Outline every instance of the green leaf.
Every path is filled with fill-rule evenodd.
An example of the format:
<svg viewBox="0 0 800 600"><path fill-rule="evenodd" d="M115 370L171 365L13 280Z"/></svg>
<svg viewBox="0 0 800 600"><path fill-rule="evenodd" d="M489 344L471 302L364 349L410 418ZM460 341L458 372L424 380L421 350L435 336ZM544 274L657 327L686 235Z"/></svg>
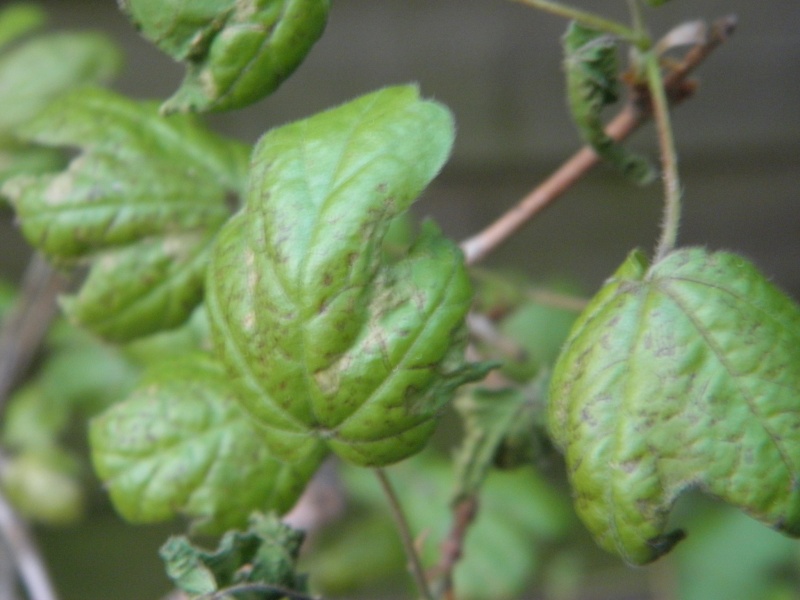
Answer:
<svg viewBox="0 0 800 600"><path fill-rule="evenodd" d="M550 397L549 424L554 439L564 449L579 513L600 544L633 563L647 563L667 551L681 536L680 532L665 533L669 511L679 494L695 486L738 507L769 526L793 536L800 535L800 413L797 409L797 391L800 387L800 309L769 282L749 262L734 254L690 248L677 251L651 266L641 254L635 251L600 291L577 322L553 373Z"/></svg>
<svg viewBox="0 0 800 600"><path fill-rule="evenodd" d="M454 502L478 492L490 470L499 464L504 467L516 466L534 458L543 427L545 406L539 385L526 390L511 388L496 390L476 388L456 399L456 407L464 421L465 432L462 445L456 456L456 490L454 494Z"/></svg>
<svg viewBox="0 0 800 600"><path fill-rule="evenodd" d="M174 58L187 63L187 75L181 87L163 106L165 111L216 111L242 107L257 101L273 91L296 69L325 28L330 0L204 0L189 2L182 0L121 0L119 4L145 36Z"/></svg>
<svg viewBox="0 0 800 600"><path fill-rule="evenodd" d="M4 494L23 516L29 520L50 525L63 525L75 523L83 514L85 501L84 493L77 476L79 471L77 464L71 455L52 447L29 450L11 458L5 458L0 478Z"/></svg>
<svg viewBox="0 0 800 600"><path fill-rule="evenodd" d="M797 543L761 526L755 521L736 511L717 505L706 506L696 502L691 505L692 538L675 558L679 596L683 600L763 600L780 597L780 590L787 587L794 592L788 598L797 598Z"/></svg>
<svg viewBox="0 0 800 600"><path fill-rule="evenodd" d="M81 292L64 302L67 313L76 321L110 340L123 341L183 323L201 299L208 252L217 230L229 216L228 202L238 194L245 178L247 147L212 135L190 116L159 117L155 105L130 101L106 91L87 88L60 99L22 130L28 140L49 146L78 146L82 151L61 173L17 178L6 183L2 191L12 199L27 240L55 261L68 265L90 262L93 267Z"/></svg>
<svg viewBox="0 0 800 600"><path fill-rule="evenodd" d="M13 137L4 137L0 134L0 188L8 179L25 174L33 174L57 171L64 168L67 162L62 152L56 149L42 147L23 143Z"/></svg>
<svg viewBox="0 0 800 600"><path fill-rule="evenodd" d="M209 271L207 305L216 348L240 388L243 405L263 425L275 453L290 461L325 444L345 459L369 466L397 461L421 449L435 427L435 418L457 385L484 375L485 369L464 363L464 319L472 298L460 250L429 223L405 258L390 263L382 250L382 240L392 218L405 210L442 166L452 145L453 125L447 109L435 103L420 100L415 87L388 88L265 135L254 152L246 206L221 231Z"/></svg>
<svg viewBox="0 0 800 600"><path fill-rule="evenodd" d="M204 355L194 354L151 369L128 398L92 421L90 432L93 462L100 477L106 482L115 505L124 517L135 522L156 522L182 514L194 519L194 529L206 532L219 532L244 525L254 510L288 511L297 499L322 459L320 454L290 465L275 460L264 445L262 433L253 425L233 400L227 377L216 363Z"/></svg>
<svg viewBox="0 0 800 600"><path fill-rule="evenodd" d="M555 361L577 315L575 311L542 304L538 302L528 300L501 321L498 328L501 333L518 343L525 350L525 358L520 364L510 360L504 366L504 373L520 381L527 381L551 367Z"/></svg>
<svg viewBox="0 0 800 600"><path fill-rule="evenodd" d="M506 472L495 472L490 474L481 493L479 510L466 538L462 558L455 570L455 597L467 600L501 600L518 598L536 574L542 558L542 545L562 537L570 524L571 518L566 499L555 492L547 482L529 468ZM448 501L452 491L453 477L452 466L449 461L429 453L424 453L406 462L391 468L389 473L414 534L420 541L420 550L427 569L438 563L442 544L447 536L452 522ZM343 476L349 492L357 500L385 513L385 501L371 473L361 469L345 469Z"/></svg>
<svg viewBox="0 0 800 600"><path fill-rule="evenodd" d="M571 22L564 39L568 104L573 118L583 138L598 154L616 167L627 177L640 184L650 183L657 174L647 160L629 151L606 134L601 117L602 108L618 100L618 87L617 40L609 35L586 27L576 22Z"/></svg>
<svg viewBox="0 0 800 600"><path fill-rule="evenodd" d="M37 37L0 54L0 106L4 107L0 115L0 132L12 131L35 116L56 98L73 89L91 84L100 84L108 82L118 73L121 62L121 55L115 44L102 34L94 33L56 33Z"/></svg>
<svg viewBox="0 0 800 600"><path fill-rule="evenodd" d="M0 10L0 50L5 46L25 35L40 28L46 20L46 13L38 6L31 4L21 2L8 5Z"/></svg>
<svg viewBox="0 0 800 600"><path fill-rule="evenodd" d="M230 595L222 594L218 597L233 597L234 589L240 588L235 597L245 600L280 600L287 597L286 591L303 592L306 587L306 578L295 573L295 566L304 535L282 523L274 516L255 515L251 518L249 530L242 532L231 531L224 535L216 551L210 552L195 547L183 536L171 537L161 549L160 554L165 563L167 573L177 587L189 594L210 594L228 589Z"/></svg>

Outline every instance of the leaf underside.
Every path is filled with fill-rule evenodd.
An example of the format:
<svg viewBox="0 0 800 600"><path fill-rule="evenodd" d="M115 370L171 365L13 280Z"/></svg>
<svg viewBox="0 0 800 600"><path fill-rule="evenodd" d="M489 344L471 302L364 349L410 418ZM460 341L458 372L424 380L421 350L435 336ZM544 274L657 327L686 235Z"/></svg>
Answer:
<svg viewBox="0 0 800 600"><path fill-rule="evenodd" d="M680 493L695 486L736 506L770 526L792 536L800 535L800 400L800 310L741 256L692 248L676 251L651 267L641 255L634 252L596 296L576 324L554 372L550 396L550 430L556 442L565 450L578 512L601 545L633 563L647 563L669 550L681 536L679 532L665 533L669 511Z"/></svg>

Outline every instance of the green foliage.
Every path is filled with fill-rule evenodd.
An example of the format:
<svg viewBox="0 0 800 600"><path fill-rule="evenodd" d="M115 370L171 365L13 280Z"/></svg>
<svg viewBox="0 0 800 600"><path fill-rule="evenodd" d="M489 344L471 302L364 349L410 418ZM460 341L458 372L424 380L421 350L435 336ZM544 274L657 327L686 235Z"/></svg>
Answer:
<svg viewBox="0 0 800 600"><path fill-rule="evenodd" d="M164 111L218 111L246 106L274 91L300 64L325 27L330 0L204 0L189 2L182 0L120 0L120 5L145 36L174 58L187 63L187 75L180 89L163 106Z"/></svg>
<svg viewBox="0 0 800 600"><path fill-rule="evenodd" d="M32 5L12 4L0 10L0 106L4 107L0 115L0 185L7 179L19 174L52 171L62 167L65 162L61 152L22 141L17 136L18 128L37 114L53 100L71 89L89 84L100 84L110 81L118 72L121 60L119 50L106 36L96 33L62 33L38 36L19 42L19 38L36 30L43 24L45 17L41 10Z"/></svg>
<svg viewBox="0 0 800 600"><path fill-rule="evenodd" d="M617 54L617 41L614 37L573 22L569 27L564 39L566 73L567 79L567 98L572 116L583 138L601 156L617 168L627 177L640 184L647 184L655 178L656 173L646 160L629 151L606 134L601 116L604 107L617 101L619 93Z"/></svg>
<svg viewBox="0 0 800 600"><path fill-rule="evenodd" d="M691 518L692 536L672 559L678 571L677 583L680 600L792 600L797 598L797 570L798 550L796 541L788 539L734 510L717 504L694 502L691 506Z"/></svg>
<svg viewBox="0 0 800 600"><path fill-rule="evenodd" d="M572 517L562 496L557 493L538 475L529 468L512 471L491 473L482 489L480 510L466 540L462 559L455 571L456 597L468 600L501 600L517 598L537 574L544 557L543 551L547 544L563 536L571 525ZM419 535L421 554L428 567L433 568L438 560L440 547L452 522L448 507L452 494L455 474L449 461L433 454L425 453L388 470L414 532ZM385 501L371 473L351 467L343 472L349 493L368 515L360 513L358 523L369 519L369 514L383 514L386 520ZM346 562L356 551L349 544L362 543L364 538L337 531L332 542L321 550L327 554L327 569L334 571L353 567ZM373 560L397 556L396 539L384 535L371 541ZM317 585L314 568L311 572L311 583ZM391 576L392 570L379 571L386 577ZM402 564L394 563L394 573ZM372 531L381 531L373 524Z"/></svg>
<svg viewBox="0 0 800 600"><path fill-rule="evenodd" d="M85 501L82 487L79 480L80 466L73 457L54 447L43 447L26 450L6 460L0 475L0 484L5 495L24 517L30 520L51 525L74 524L83 514Z"/></svg>
<svg viewBox="0 0 800 600"><path fill-rule="evenodd" d="M551 439L564 451L578 513L601 546L638 565L657 559L683 537L668 521L677 498L691 487L706 491L784 533L800 537L800 425L795 396L800 383L800 311L749 263L734 254L674 248L674 235L662 237L655 265L634 251L577 320L573 311L536 302L529 281L474 273L483 290L476 301L462 253L433 223L425 223L416 237L407 211L448 159L454 139L454 120L444 105L421 99L416 86L389 87L265 134L253 149L211 133L196 116L175 113L244 107L272 92L297 68L325 28L330 0L120 0L120 7L148 39L188 67L185 81L164 104L133 101L93 86L108 82L119 68L119 54L103 35L67 33L30 36L44 21L39 9L15 4L0 10L0 194L10 199L25 237L58 266L89 271L78 292L61 300L68 317L97 335L129 346L117 350L59 324L40 369L10 398L2 427L1 491L27 518L47 523L73 522L83 509L82 464L63 444L76 415L89 419L93 464L121 515L138 523L185 517L195 533L222 535L217 551L205 551L176 536L161 549L169 575L179 588L197 600L308 598L306 580L295 569L303 535L280 523L329 452L338 454L354 511L322 545L326 559L311 558L320 589L351 593L361 568L376 585L405 563L371 474L354 466L384 466L420 453L457 389L499 367L484 387L462 390L455 404L464 428L453 462L427 452L391 470L437 597L497 600L517 598L539 575L547 545L567 543L574 519L562 492L530 466L546 459ZM654 178L650 165L605 134L602 112L619 98L618 44L624 38L646 59L649 89L667 167L674 163L658 53L642 24L639 1L631 2L632 27L552 2L532 4L575 19L564 39L568 102L582 136L597 153L639 184ZM773 569L791 564L793 548L725 511L707 509L689 524L707 534L677 562L684 599L786 594L792 582L769 580ZM573 593L583 559L560 548L562 578ZM466 536L451 523L464 505L481 507ZM666 233L677 231L678 193L668 192ZM475 354L501 362L469 363L465 357L470 309ZM450 591L447 552L464 552ZM716 557L740 566L735 576L720 576ZM666 167L667 189L679 189L676 172ZM736 551L745 539L752 553L747 565Z"/></svg>
<svg viewBox="0 0 800 600"><path fill-rule="evenodd" d="M176 586L194 598L236 598L242 600L280 600L287 597L287 592L304 592L306 585L305 577L295 573L295 565L304 534L283 524L275 516L255 514L250 521L250 526L245 532L231 531L224 535L216 551L210 552L194 547L184 536L172 537L165 543L160 552L168 574Z"/></svg>
<svg viewBox="0 0 800 600"><path fill-rule="evenodd" d="M208 252L217 230L229 216L228 198L237 196L244 179L247 149L243 145L223 139L206 131L193 117L181 115L163 119L153 104L135 102L99 89L83 89L60 99L21 130L27 140L55 147L78 146L82 151L62 173L17 178L6 183L2 191L11 198L27 239L47 256L66 265L90 263L92 268L79 294L62 301L69 318L110 340L124 341L183 323L201 299Z"/></svg>
<svg viewBox="0 0 800 600"><path fill-rule="evenodd" d="M800 446L796 391L800 384L800 309L770 283L748 262L733 254L690 248L678 250L651 266L640 253L634 251L593 300L575 326L553 374L550 402L550 425L553 438L564 448L579 514L602 546L635 563L647 563L667 551L680 537L678 532L664 534L670 507L685 489L696 486L745 510L750 515L789 535L800 535L800 498L797 486Z"/></svg>
<svg viewBox="0 0 800 600"><path fill-rule="evenodd" d="M90 435L95 469L107 485L115 505L122 515L133 522L151 522L165 520L182 514L193 519L193 528L198 531L218 533L245 525L250 514L255 510L286 512L295 502L322 459L321 455L311 456L300 462L285 464L274 459L264 444L262 435L236 404L227 378L216 362L201 354L188 355L150 368L126 400L114 406L92 422Z"/></svg>
<svg viewBox="0 0 800 600"><path fill-rule="evenodd" d="M40 8L34 5L19 2L8 5L0 11L0 49L21 37L39 28L46 20L46 13Z"/></svg>
<svg viewBox="0 0 800 600"><path fill-rule="evenodd" d="M400 460L420 450L434 429L436 416L457 385L480 377L486 369L464 363L464 319L472 296L460 251L429 223L404 259L389 262L381 247L390 220L404 211L441 167L450 150L454 130L449 112L437 103L420 100L414 87L387 88L310 118L269 132L253 152L249 190L244 208L224 226L214 251L208 282L208 307L216 349L237 382L244 407L264 428L275 454L291 461L327 446L343 457L361 465L380 465Z"/></svg>

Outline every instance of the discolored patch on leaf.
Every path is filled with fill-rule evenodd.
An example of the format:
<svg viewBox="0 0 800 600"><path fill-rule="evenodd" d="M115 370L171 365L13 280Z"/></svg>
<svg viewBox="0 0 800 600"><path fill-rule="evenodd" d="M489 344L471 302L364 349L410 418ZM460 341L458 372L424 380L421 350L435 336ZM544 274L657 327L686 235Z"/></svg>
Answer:
<svg viewBox="0 0 800 600"><path fill-rule="evenodd" d="M330 0L204 0L189 2L182 0L121 0L120 6L146 37L175 59L187 63L187 74L180 89L162 106L166 112L183 111L218 111L242 107L255 102L273 91L296 69L325 29Z"/></svg>
<svg viewBox="0 0 800 600"><path fill-rule="evenodd" d="M383 249L383 238L393 218L407 209L442 166L452 145L453 127L449 111L436 103L420 100L414 87L388 88L313 117L270 132L259 143L254 152L246 206L222 229L208 274L208 310L217 349L240 388L244 406L264 426L274 451L287 458L304 454L322 442L348 460L367 465L387 464L419 451L435 427L435 417L456 386L481 376L486 370L464 362L464 318L471 302L471 289L459 250L429 223L406 256L394 262Z"/></svg>
<svg viewBox="0 0 800 600"><path fill-rule="evenodd" d="M209 533L219 533L231 528L243 527L252 512L273 510L282 514L292 507L323 458L322 453L290 465L276 460L264 444L263 435L236 403L226 375L217 363L205 355L191 354L149 370L126 400L114 406L92 421L90 433L93 460L97 473L106 484L116 507L123 516L133 522L158 522L181 515L193 519L194 530Z"/></svg>
<svg viewBox="0 0 800 600"><path fill-rule="evenodd" d="M681 537L680 532L665 533L669 511L678 496L687 488L698 487L738 507L768 525L792 536L800 535L800 310L791 300L771 284L748 262L735 254L690 248L675 251L652 266L636 251L605 284L576 323L555 369L550 394L549 420L552 436L565 452L579 514L602 546L633 563L648 563L669 550Z"/></svg>
<svg viewBox="0 0 800 600"><path fill-rule="evenodd" d="M27 140L50 147L78 147L81 151L61 173L19 177L8 181L2 191L11 198L27 240L54 261L69 266L89 263L92 269L81 292L63 303L71 318L110 340L124 341L183 323L201 299L208 250L215 234L229 216L228 198L238 193L245 178L248 149L243 145L214 136L190 116L159 117L155 105L130 101L105 90L83 89L59 100L21 130Z"/></svg>

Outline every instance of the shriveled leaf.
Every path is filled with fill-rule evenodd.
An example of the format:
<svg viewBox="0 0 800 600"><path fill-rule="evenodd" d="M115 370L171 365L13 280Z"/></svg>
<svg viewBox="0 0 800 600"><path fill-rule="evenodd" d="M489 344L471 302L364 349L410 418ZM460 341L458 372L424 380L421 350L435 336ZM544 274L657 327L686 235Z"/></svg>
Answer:
<svg viewBox="0 0 800 600"><path fill-rule="evenodd" d="M4 46L27 34L40 28L46 20L46 14L41 8L36 5L22 2L17 2L8 5L0 10L0 50Z"/></svg>
<svg viewBox="0 0 800 600"><path fill-rule="evenodd" d="M165 111L216 111L242 107L257 101L273 91L289 76L302 61L324 29L329 9L329 0L204 0L189 2L182 0L121 0L120 5L145 36L174 58L187 63L187 73L181 88L163 105Z"/></svg>
<svg viewBox="0 0 800 600"><path fill-rule="evenodd" d="M201 300L208 249L216 232L229 216L229 202L237 196L245 178L247 147L211 134L190 116L160 117L154 104L134 102L100 89L87 89L69 95L55 103L22 130L29 140L46 146L78 146L82 151L61 173L15 178L6 183L2 191L12 199L27 240L54 260L68 265L88 262L93 266L83 290L63 304L76 321L110 339L122 341L181 324Z"/></svg>
<svg viewBox="0 0 800 600"><path fill-rule="evenodd" d="M258 510L286 511L293 505L322 459L320 454L290 465L275 460L264 445L262 432L254 426L234 401L227 377L216 363L204 355L194 354L149 370L129 397L92 421L90 433L93 462L100 477L106 482L115 505L123 516L134 522L155 522L183 515L193 519L195 529L207 532L219 532L244 525L252 512Z"/></svg>
<svg viewBox="0 0 800 600"><path fill-rule="evenodd" d="M800 309L761 275L752 264L734 254L691 248L678 250L651 266L639 252L634 252L594 298L575 326L554 372L550 396L549 424L553 437L565 452L578 512L600 545L634 563L647 563L668 551L681 536L680 532L665 533L669 511L678 496L687 488L698 487L736 506L775 529L793 536L800 535L800 416L797 393L800 388Z"/></svg>
<svg viewBox="0 0 800 600"><path fill-rule="evenodd" d="M101 84L110 81L120 69L121 55L116 45L104 35L97 33L55 33L36 37L0 54L0 105L3 109L0 113L0 132L12 131L36 115L56 98L73 89L91 84Z"/></svg>
<svg viewBox="0 0 800 600"><path fill-rule="evenodd" d="M235 597L250 600L280 600L286 597L286 591L305 592L307 579L295 572L296 562L303 539L303 533L283 524L273 515L254 515L250 521L250 527L244 532L232 531L225 533L216 551L207 551L193 545L183 536L171 537L161 549L160 554L165 563L167 573L177 587L189 594L211 594L215 592L229 590L230 596L222 594L218 597L232 597L238 586L247 587L247 591L240 590Z"/></svg>
<svg viewBox="0 0 800 600"><path fill-rule="evenodd" d="M617 101L619 93L618 86L617 40L609 35L573 22L569 27L564 40L568 104L573 118L583 138L600 156L608 161L630 179L640 184L647 184L655 178L656 173L647 160L630 151L606 134L601 116L603 108Z"/></svg>
<svg viewBox="0 0 800 600"><path fill-rule="evenodd" d="M268 133L259 143L254 153L246 205L223 229L215 247L207 287L207 304L216 347L241 390L243 405L264 426L275 452L289 460L326 444L345 459L369 466L397 461L418 451L432 433L438 413L456 386L481 376L486 370L464 362L464 319L471 300L471 289L459 250L429 223L404 259L389 261L381 242L393 217L405 210L442 166L450 150L454 130L448 110L436 103L420 100L414 87L397 87L379 91L332 110Z"/></svg>

